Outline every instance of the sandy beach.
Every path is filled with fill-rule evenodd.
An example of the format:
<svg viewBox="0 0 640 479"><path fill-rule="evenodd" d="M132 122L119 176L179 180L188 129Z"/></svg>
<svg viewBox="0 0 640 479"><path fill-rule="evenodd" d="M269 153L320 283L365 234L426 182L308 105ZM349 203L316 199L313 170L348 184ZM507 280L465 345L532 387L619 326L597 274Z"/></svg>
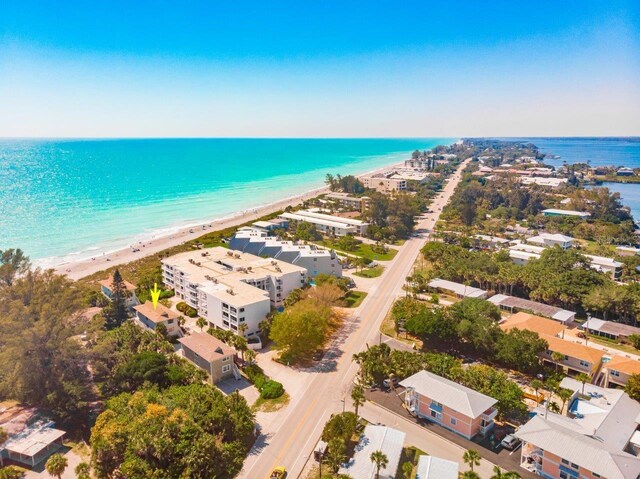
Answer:
<svg viewBox="0 0 640 479"><path fill-rule="evenodd" d="M289 205L294 206L329 191L328 187L321 187L302 194L280 200L261 207L239 212L230 217L208 221L197 225L184 228L172 234L160 237L135 245L136 252L131 246L109 253L99 253L94 257L52 266L57 273L65 275L74 280L79 279L108 268L130 262L197 238L205 234L241 225L277 211L285 209ZM362 173L357 176L378 172L403 165L395 163L390 165Z"/></svg>

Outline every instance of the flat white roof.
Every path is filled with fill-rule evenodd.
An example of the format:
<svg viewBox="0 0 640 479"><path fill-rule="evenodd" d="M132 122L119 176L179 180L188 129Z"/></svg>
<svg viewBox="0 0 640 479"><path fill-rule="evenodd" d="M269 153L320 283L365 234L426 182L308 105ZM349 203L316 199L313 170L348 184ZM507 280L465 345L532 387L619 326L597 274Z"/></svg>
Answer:
<svg viewBox="0 0 640 479"><path fill-rule="evenodd" d="M354 226L362 226L369 224L361 220L350 218L332 215L325 214L310 210L300 210L295 212L296 214L313 218L321 219Z"/></svg>
<svg viewBox="0 0 640 479"><path fill-rule="evenodd" d="M538 243L544 243L545 240L560 242L573 242L575 238L560 234L541 233L537 236L532 237L527 239L527 241Z"/></svg>
<svg viewBox="0 0 640 479"><path fill-rule="evenodd" d="M427 285L430 287L443 289L448 291L452 291L459 295L466 297L481 297L486 295L486 291L481 289L450 281L446 280L438 279L434 279Z"/></svg>
<svg viewBox="0 0 640 479"><path fill-rule="evenodd" d="M34 456L51 444L65 435L65 431L60 430L53 428L43 428L30 433L30 434L7 441L4 445L4 449L17 454L22 454L30 457Z"/></svg>
<svg viewBox="0 0 640 479"><path fill-rule="evenodd" d="M380 470L379 479L395 479L402 451L406 433L389 427L377 425L367 425L357 445L352 459L351 459L340 468L340 473L349 475L354 478L363 479L372 479L376 477L376 469L375 465L370 458L372 452L380 450L386 455L388 462L386 466Z"/></svg>
<svg viewBox="0 0 640 479"><path fill-rule="evenodd" d="M334 228L342 229L348 231L355 231L355 226L339 222L297 214L298 213L282 213L280 217L297 221L304 221L309 223L313 223Z"/></svg>
<svg viewBox="0 0 640 479"><path fill-rule="evenodd" d="M572 216L576 216L585 217L590 216L590 213L586 212L581 212L573 210L553 209L546 209L542 211L542 213L546 213L558 215Z"/></svg>
<svg viewBox="0 0 640 479"><path fill-rule="evenodd" d="M458 479L459 469L458 463L433 456L421 455L419 458L415 479Z"/></svg>

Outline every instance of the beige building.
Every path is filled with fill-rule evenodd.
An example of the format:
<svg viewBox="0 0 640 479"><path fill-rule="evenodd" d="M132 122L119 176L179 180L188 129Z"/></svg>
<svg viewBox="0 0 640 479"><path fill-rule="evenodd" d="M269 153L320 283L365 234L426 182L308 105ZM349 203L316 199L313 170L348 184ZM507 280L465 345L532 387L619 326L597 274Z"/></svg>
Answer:
<svg viewBox="0 0 640 479"><path fill-rule="evenodd" d="M541 354L542 362L553 367L560 366L568 375L575 375L579 373L584 373L592 377L599 371L604 353L600 350L563 339L566 327L556 321L522 312L519 312L501 323L500 327L505 331L516 328L535 332L549 344L547 350ZM562 355L562 359L556 361L553 356L553 352Z"/></svg>
<svg viewBox="0 0 640 479"><path fill-rule="evenodd" d="M271 310L282 306L284 300L292 290L302 287L306 282L307 270L302 267L272 258L265 258L220 247L211 248L183 253L162 260L163 281L166 286L174 290L177 297L195 309L215 327L239 333L241 324L246 324L245 337L252 337L260 331L260 322L264 320Z"/></svg>
<svg viewBox="0 0 640 479"><path fill-rule="evenodd" d="M405 178L395 177L395 170L382 173L375 173L370 175L366 175L359 178L365 187L366 188L375 190L382 193L387 193L406 190L407 186L407 181Z"/></svg>
<svg viewBox="0 0 640 479"><path fill-rule="evenodd" d="M178 340L181 343L184 357L201 369L207 372L212 384L215 384L225 379L233 377L237 377L238 373L235 367L234 360L236 354L235 350L210 334L203 332L189 335Z"/></svg>
<svg viewBox="0 0 640 479"><path fill-rule="evenodd" d="M363 212L367 210L369 206L370 202L370 198L366 196L357 197L351 195L347 193L337 192L331 192L326 195L325 198L339 204L341 206L348 209Z"/></svg>
<svg viewBox="0 0 640 479"><path fill-rule="evenodd" d="M640 374L640 361L622 356L613 356L609 361L605 363L602 370L603 386L608 388L623 387L626 385L630 377L635 374Z"/></svg>
<svg viewBox="0 0 640 479"><path fill-rule="evenodd" d="M135 312L134 321L143 327L154 332L159 324L163 324L166 328L167 332L169 336L181 336L181 331L178 322L179 314L159 303L154 307L152 302L148 301L143 304L138 305L133 308Z"/></svg>

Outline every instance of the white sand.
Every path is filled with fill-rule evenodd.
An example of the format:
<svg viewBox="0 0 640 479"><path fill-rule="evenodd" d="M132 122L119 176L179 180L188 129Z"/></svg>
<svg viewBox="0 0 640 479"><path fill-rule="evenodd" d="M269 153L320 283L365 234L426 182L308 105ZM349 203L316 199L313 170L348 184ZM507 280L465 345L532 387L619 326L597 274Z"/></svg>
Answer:
<svg viewBox="0 0 640 479"><path fill-rule="evenodd" d="M53 267L58 274L65 274L70 278L76 280L111 267L131 262L194 239L211 232L222 230L249 222L274 212L285 209L289 205L294 206L328 191L328 187L322 187L303 194L281 200L256 209L248 210L227 218L214 220L195 226L185 228L175 233L136 245L140 251L135 252L129 247L103 255L97 255L93 258L64 263ZM403 164L392 164L359 175L372 173L403 165Z"/></svg>

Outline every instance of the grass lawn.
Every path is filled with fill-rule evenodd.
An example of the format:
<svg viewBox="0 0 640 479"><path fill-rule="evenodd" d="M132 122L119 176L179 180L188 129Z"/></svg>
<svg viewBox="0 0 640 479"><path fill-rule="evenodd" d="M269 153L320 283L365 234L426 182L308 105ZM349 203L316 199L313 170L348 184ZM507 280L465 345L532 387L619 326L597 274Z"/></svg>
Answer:
<svg viewBox="0 0 640 479"><path fill-rule="evenodd" d="M604 338L597 337L593 335L589 335L588 343L593 342L609 348L616 349L625 352L633 354L639 354L640 351L636 349L632 345L626 344L621 344L616 342L612 340L608 340Z"/></svg>
<svg viewBox="0 0 640 479"><path fill-rule="evenodd" d="M363 243L359 244L357 248L352 251L345 251L341 250L336 246L335 242L329 239L325 239L318 242L318 244L327 248L333 249L341 253L353 256L356 256L368 259L370 261L388 261L393 259L397 255L398 249L387 247L387 253L381 254L374 252L371 244Z"/></svg>
<svg viewBox="0 0 640 479"><path fill-rule="evenodd" d="M354 273L355 276L357 276L365 278L374 278L379 277L383 272L385 267L378 265L375 266L370 268L366 268L360 271Z"/></svg>
<svg viewBox="0 0 640 479"><path fill-rule="evenodd" d="M347 294L343 299L346 307L351 308L355 308L359 306L367 295L367 293L359 291L351 290Z"/></svg>
<svg viewBox="0 0 640 479"><path fill-rule="evenodd" d="M289 404L290 400L289 394L285 392L283 395L278 398L272 399L264 399L259 397L252 407L255 412L261 411L262 412L274 412L279 410Z"/></svg>

